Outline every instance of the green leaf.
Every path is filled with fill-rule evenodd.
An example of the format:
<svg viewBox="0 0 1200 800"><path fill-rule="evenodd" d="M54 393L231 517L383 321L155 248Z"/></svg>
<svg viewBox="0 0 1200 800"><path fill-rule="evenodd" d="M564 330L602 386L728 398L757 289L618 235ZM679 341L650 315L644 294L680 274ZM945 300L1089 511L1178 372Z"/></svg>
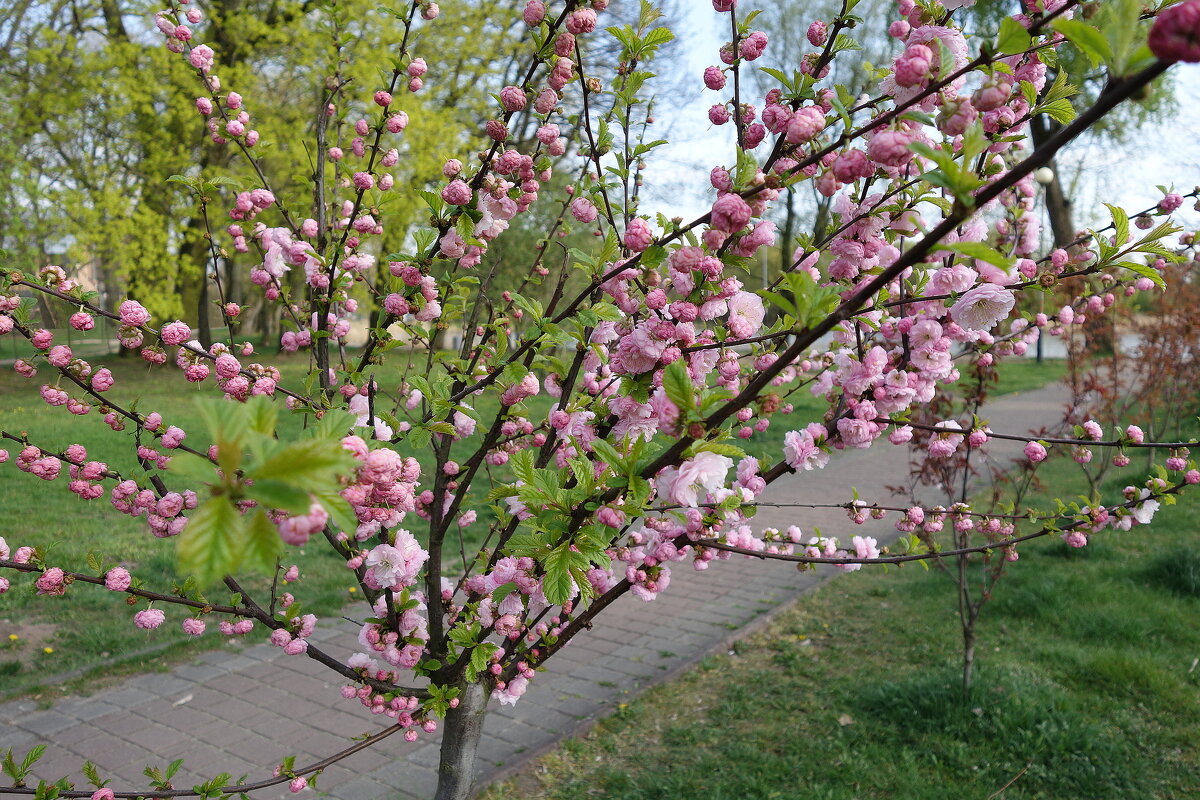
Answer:
<svg viewBox="0 0 1200 800"><path fill-rule="evenodd" d="M1139 275L1149 278L1158 288L1165 288L1165 283L1160 273L1152 267L1134 262L1127 261L1118 263L1114 266L1129 270Z"/></svg>
<svg viewBox="0 0 1200 800"><path fill-rule="evenodd" d="M536 322L541 320L544 316L543 308L541 303L535 299L518 294L512 292L511 297L514 304L528 315L531 322Z"/></svg>
<svg viewBox="0 0 1200 800"><path fill-rule="evenodd" d="M1044 113L1059 123L1065 125L1070 123L1077 117L1077 113L1074 107L1069 100L1061 99L1046 103L1038 107L1037 112Z"/></svg>
<svg viewBox="0 0 1200 800"><path fill-rule="evenodd" d="M716 442L701 442L693 448L692 455L701 452L712 452L717 454L734 458L743 458L747 453L741 448L728 443Z"/></svg>
<svg viewBox="0 0 1200 800"><path fill-rule="evenodd" d="M38 744L33 747L22 761L21 766L22 772L28 772L38 760L40 760L47 748L45 744Z"/></svg>
<svg viewBox="0 0 1200 800"><path fill-rule="evenodd" d="M354 425L357 417L348 411L341 409L333 409L325 411L321 417L310 430L312 438L339 439L347 434Z"/></svg>
<svg viewBox="0 0 1200 800"><path fill-rule="evenodd" d="M600 439L596 439L591 444L593 450L604 462L610 466L617 472L621 474L625 473L624 462L624 457L607 441Z"/></svg>
<svg viewBox="0 0 1200 800"><path fill-rule="evenodd" d="M293 514L308 514L312 501L308 492L278 480L262 479L245 488L246 496L259 501L264 506L274 509L281 509Z"/></svg>
<svg viewBox="0 0 1200 800"><path fill-rule="evenodd" d="M1010 17L1006 17L1001 21L997 46L998 53L1013 54L1022 52L1030 48L1033 42L1032 38L1026 29Z"/></svg>
<svg viewBox="0 0 1200 800"><path fill-rule="evenodd" d="M249 429L249 415L246 408L243 404L231 401L207 398L196 401L196 407L218 448L218 464L226 475L232 475L241 465L246 434Z"/></svg>
<svg viewBox="0 0 1200 800"><path fill-rule="evenodd" d="M278 409L266 395L254 395L245 404L247 416L247 423L250 430L268 436L274 435L278 417Z"/></svg>
<svg viewBox="0 0 1200 800"><path fill-rule="evenodd" d="M216 480L215 466L209 461L192 453L180 450L174 453L170 459L168 467L168 471L186 479L191 483L213 484Z"/></svg>
<svg viewBox="0 0 1200 800"><path fill-rule="evenodd" d="M317 490L328 487L338 476L349 472L354 466L353 456L336 441L321 439L309 439L290 444L253 469L248 476L254 479L272 479L284 482L296 487L311 490Z"/></svg>
<svg viewBox="0 0 1200 800"><path fill-rule="evenodd" d="M1052 23L1052 27L1062 34L1086 56L1094 67L1102 63L1107 64L1113 60L1113 53L1109 42L1098 29L1080 20L1070 19L1059 17Z"/></svg>
<svg viewBox="0 0 1200 800"><path fill-rule="evenodd" d="M192 575L201 586L210 585L222 576L234 570L241 553L243 520L237 510L226 496L216 496L205 502L190 516L189 521L177 541L177 555L181 573Z"/></svg>
<svg viewBox="0 0 1200 800"><path fill-rule="evenodd" d="M278 530L264 511L260 510L253 515L247 527L243 550L243 565L267 574L274 569L278 555L282 552L282 542Z"/></svg>
<svg viewBox="0 0 1200 800"><path fill-rule="evenodd" d="M1120 207L1108 204L1105 204L1109 210L1112 217L1115 234L1114 242L1116 246L1120 247L1126 244L1129 238L1129 219L1127 213Z"/></svg>
<svg viewBox="0 0 1200 800"><path fill-rule="evenodd" d="M1004 255L992 247L981 242L957 242L935 246L934 250L945 250L959 253L970 258L982 260L1004 269L1010 268L1015 263L1013 259Z"/></svg>
<svg viewBox="0 0 1200 800"><path fill-rule="evenodd" d="M82 767L82 772L91 784L97 788L102 788L107 782L100 779L96 766L91 761L85 761Z"/></svg>
<svg viewBox="0 0 1200 800"><path fill-rule="evenodd" d="M349 502L333 489L323 491L313 492L313 496L320 502L322 506L330 515L331 521L336 528L347 533L352 533L357 529L358 521Z"/></svg>
<svg viewBox="0 0 1200 800"><path fill-rule="evenodd" d="M544 565L546 572L543 583L543 589L547 600L553 605L559 605L568 601L571 597L572 579L571 571L572 561L572 555L579 555L570 549L570 543L563 543L549 553L545 558Z"/></svg>
<svg viewBox="0 0 1200 800"><path fill-rule="evenodd" d="M663 370L663 387L667 396L685 415L694 409L695 404L692 379L687 370L686 361L682 358L674 361Z"/></svg>

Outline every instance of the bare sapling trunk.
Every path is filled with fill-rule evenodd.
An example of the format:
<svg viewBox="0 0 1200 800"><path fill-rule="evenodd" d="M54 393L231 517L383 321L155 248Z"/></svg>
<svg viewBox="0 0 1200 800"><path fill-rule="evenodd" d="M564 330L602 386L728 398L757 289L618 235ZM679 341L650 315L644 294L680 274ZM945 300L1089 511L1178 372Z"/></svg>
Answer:
<svg viewBox="0 0 1200 800"><path fill-rule="evenodd" d="M447 712L443 725L437 792L434 800L469 800L473 789L478 748L482 733L488 699L488 692L483 684L477 682L466 684L459 696L459 705Z"/></svg>

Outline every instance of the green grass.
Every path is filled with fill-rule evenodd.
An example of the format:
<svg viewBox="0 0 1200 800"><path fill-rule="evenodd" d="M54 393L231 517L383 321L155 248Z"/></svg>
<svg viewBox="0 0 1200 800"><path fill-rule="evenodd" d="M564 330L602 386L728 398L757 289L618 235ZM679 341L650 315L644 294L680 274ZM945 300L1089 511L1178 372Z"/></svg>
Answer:
<svg viewBox="0 0 1200 800"><path fill-rule="evenodd" d="M977 677L970 697L962 696L955 591L952 583L918 566L842 576L780 615L766 631L738 644L735 655L712 656L674 682L650 691L581 739L567 741L536 765L483 793L486 800L512 796L531 798L599 797L620 800L660 798L946 798L1187 798L1200 796L1200 665L1195 518L1200 500L1186 495L1179 505L1162 509L1151 528L1098 534L1087 548L1075 551L1052 537L1025 544L980 620ZM1047 478L1051 488L1070 496L1083 489L1069 462L1058 462Z"/></svg>
<svg viewBox="0 0 1200 800"><path fill-rule="evenodd" d="M10 574L14 588L0 599L0 662L6 662L0 695L39 690L60 675L102 667L104 673L120 672L122 661L130 661L129 669L146 669L151 653L162 647L176 658L221 645L223 637L215 631L216 618L210 618L211 632L195 640L181 632L182 609L168 608L168 623L154 633L135 629L124 596L91 585L74 584L62 598L35 597L30 578ZM49 485L9 464L0 467L0 533L12 547L31 545L42 549L50 565L87 572L86 555L91 552L107 566L120 563L144 580L147 589L170 592L175 578L173 541L154 538L143 520L130 518L112 509L106 496L86 503L67 491L65 476ZM113 434L95 411L85 417L67 419L66 409L46 407L28 381L5 369L0 371L0 430L26 433L36 445L52 450L78 441L88 449L89 455L126 474L135 468L133 434ZM189 432L188 444L204 446L204 430L188 405L193 397L212 396L212 389L187 385L173 368L149 369L137 359L103 359L117 378L113 400L123 404L138 396L140 411L160 411L168 424L177 423ZM320 541L314 546L287 549L285 563L298 563L304 578L295 591L308 609L323 615L338 611L352 595L347 590L353 584L344 565ZM300 358L284 359L285 379L296 385L306 363ZM209 591L208 600L225 602L228 591ZM6 440L2 445L15 455L20 446ZM291 416L283 424L298 428L299 419ZM253 582L258 590L266 587L265 577Z"/></svg>
<svg viewBox="0 0 1200 800"><path fill-rule="evenodd" d="M990 391L991 397L1028 391L1062 379L1066 376L1068 365L1066 359L1045 359L1040 365L1034 358L1013 358L1002 360L997 367L998 382Z"/></svg>

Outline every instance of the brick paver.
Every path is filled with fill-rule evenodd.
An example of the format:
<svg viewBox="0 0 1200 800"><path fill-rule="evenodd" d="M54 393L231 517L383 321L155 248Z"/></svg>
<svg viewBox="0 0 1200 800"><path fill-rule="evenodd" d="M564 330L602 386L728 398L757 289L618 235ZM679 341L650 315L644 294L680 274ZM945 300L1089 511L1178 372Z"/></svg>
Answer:
<svg viewBox="0 0 1200 800"><path fill-rule="evenodd" d="M47 710L28 700L0 704L0 749L12 746L21 752L41 739L52 744L35 775L53 781L66 775L84 786L79 766L87 758L131 788L144 785L139 773L147 762L164 766L175 758L187 759L174 785L189 786L224 771L258 780L286 755L297 755L300 764L347 747L349 737L382 729L387 721L338 696L336 675L308 658L286 656L281 650L262 643L234 652L216 650L168 673L139 676L87 698L66 698ZM685 564L674 565L671 587L650 604L626 595L532 682L526 696L513 707L491 706L480 751L480 778L488 780L553 746L564 736L581 730L652 683L669 678L710 653L720 650L832 575L829 571L800 573L790 564L737 557L696 573ZM436 736L410 745L395 735L373 749L354 755L326 770L319 788L340 800L431 797L436 779ZM790 476L771 486L763 500L779 502L844 502L856 486L864 498L887 500L883 486L906 483L906 451L885 445L837 455L825 470ZM1059 418L1065 395L1057 386L998 399L982 414L996 431L1022 432L1036 423ZM884 540L895 535L888 521L853 526L838 509L761 508L754 524L783 528L794 523L844 538L863 532ZM334 657L347 657L357 649L354 624L329 620L315 636ZM1002 461L1018 456L1020 444L992 440L987 457ZM291 797L285 786L254 797Z"/></svg>

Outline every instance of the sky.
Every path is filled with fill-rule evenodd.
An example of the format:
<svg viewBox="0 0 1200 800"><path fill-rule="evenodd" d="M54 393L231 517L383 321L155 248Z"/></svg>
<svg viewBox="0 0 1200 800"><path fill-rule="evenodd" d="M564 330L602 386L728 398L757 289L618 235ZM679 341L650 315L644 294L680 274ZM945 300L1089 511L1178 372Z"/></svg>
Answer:
<svg viewBox="0 0 1200 800"><path fill-rule="evenodd" d="M687 24L671 26L680 38L670 55L682 63L679 76L670 80L665 102L673 107L656 115L653 136L671 141L654 152L646 178L642 210L691 219L706 212L714 197L707 176L713 165L728 165L733 159L732 125L717 127L708 123L707 108L729 94L705 90L701 78L704 67L718 63L717 50L728 38L724 25L728 17L712 12L706 0L682 0L687 5L703 6L701 12L688 15ZM1167 122L1150 125L1126 145L1079 141L1068 146L1060 156L1062 178L1074 189L1078 225L1107 224L1106 201L1133 212L1154 205L1162 195L1155 186L1161 184L1185 193L1200 185L1200 63L1173 66L1177 91L1176 111ZM1186 204L1176 218L1192 230L1200 228L1200 214Z"/></svg>

